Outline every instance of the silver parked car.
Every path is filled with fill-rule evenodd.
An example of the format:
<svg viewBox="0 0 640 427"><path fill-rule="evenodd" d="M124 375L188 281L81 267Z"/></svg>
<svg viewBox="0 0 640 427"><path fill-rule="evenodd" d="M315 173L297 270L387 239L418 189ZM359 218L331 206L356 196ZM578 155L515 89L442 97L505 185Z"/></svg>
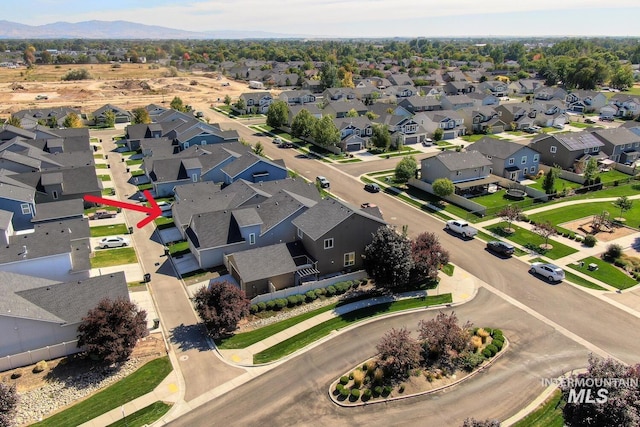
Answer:
<svg viewBox="0 0 640 427"><path fill-rule="evenodd" d="M100 240L99 247L104 249L111 248L115 248L128 246L130 243L129 239L123 237L115 236L110 237L106 237Z"/></svg>
<svg viewBox="0 0 640 427"><path fill-rule="evenodd" d="M553 264L547 263L538 262L534 262L531 266L529 271L533 274L537 274L545 278L550 282L559 282L565 279L565 274L563 269Z"/></svg>

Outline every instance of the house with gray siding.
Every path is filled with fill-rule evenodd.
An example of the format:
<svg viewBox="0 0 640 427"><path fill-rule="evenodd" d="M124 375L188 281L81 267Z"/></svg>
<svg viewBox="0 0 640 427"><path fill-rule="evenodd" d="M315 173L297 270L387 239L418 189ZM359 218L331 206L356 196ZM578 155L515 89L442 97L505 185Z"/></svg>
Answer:
<svg viewBox="0 0 640 427"><path fill-rule="evenodd" d="M466 147L466 151L476 151L480 153L489 160L492 164L489 171L492 174L516 181L520 181L524 179L528 176L537 174L539 168L540 154L531 148L514 142L487 137L484 137Z"/></svg>
<svg viewBox="0 0 640 427"><path fill-rule="evenodd" d="M603 93L595 91L575 89L568 93L565 98L566 110L578 113L586 113L598 111L601 108L607 104L607 98Z"/></svg>
<svg viewBox="0 0 640 427"><path fill-rule="evenodd" d="M443 110L441 111L429 111L416 114L413 118L414 121L424 128L429 135L433 135L437 128L442 129L443 133L442 139L446 140L455 138L466 134L466 128L463 116L458 111L448 110Z"/></svg>
<svg viewBox="0 0 640 427"><path fill-rule="evenodd" d="M639 135L624 127L616 128L598 129L591 132L604 144L601 149L608 157L612 161L624 164L632 164L638 160L640 156L640 135Z"/></svg>
<svg viewBox="0 0 640 427"><path fill-rule="evenodd" d="M132 115L130 112L119 107L110 104L106 104L93 112L92 115L94 119L95 124L102 124L106 123L107 119L107 114L112 113L117 124L128 123L131 121Z"/></svg>
<svg viewBox="0 0 640 427"><path fill-rule="evenodd" d="M77 338L79 325L90 310L96 307L102 299L107 298L114 300L120 298L128 301L129 297L126 280L123 272L116 272L100 276L70 281L61 281L7 272L0 271L0 293L4 296L0 301L0 334L3 338L0 348L0 357L14 355L64 343L74 342ZM65 346L67 355L81 351L76 345Z"/></svg>
<svg viewBox="0 0 640 427"><path fill-rule="evenodd" d="M421 180L431 184L438 178L447 178L453 182L456 188L455 193L461 195L471 193L482 192L487 185L499 181L495 177L491 178L491 172L492 162L489 160L478 151L464 151L460 152L452 151L443 151L437 155L426 158L421 161Z"/></svg>
<svg viewBox="0 0 640 427"><path fill-rule="evenodd" d="M563 169L574 171L578 171L577 164L586 155L593 156L597 156L604 145L602 141L590 132L585 131L559 134L540 135L534 138L528 146L540 153L540 162L550 166L558 165Z"/></svg>

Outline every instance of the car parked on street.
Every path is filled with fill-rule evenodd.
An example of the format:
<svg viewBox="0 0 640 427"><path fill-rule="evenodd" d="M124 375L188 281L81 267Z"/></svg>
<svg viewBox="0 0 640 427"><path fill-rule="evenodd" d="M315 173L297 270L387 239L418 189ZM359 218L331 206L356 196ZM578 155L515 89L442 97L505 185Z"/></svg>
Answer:
<svg viewBox="0 0 640 427"><path fill-rule="evenodd" d="M497 240L493 241L489 241L486 245L487 249L495 253L500 255L509 256L513 255L515 251L515 247L509 243Z"/></svg>
<svg viewBox="0 0 640 427"><path fill-rule="evenodd" d="M275 139L274 137L272 141L274 145L275 144L279 144L278 145L282 143L283 142L281 138L277 137L275 137Z"/></svg>
<svg viewBox="0 0 640 427"><path fill-rule="evenodd" d="M99 247L103 249L123 247L128 246L130 243L129 239L123 237L115 236L107 237L100 240Z"/></svg>
<svg viewBox="0 0 640 427"><path fill-rule="evenodd" d="M316 181L320 186L322 188L328 188L330 187L330 183L328 179L323 176L318 176L316 177Z"/></svg>
<svg viewBox="0 0 640 427"><path fill-rule="evenodd" d="M364 187L365 190L374 193L376 193L380 191L380 188L378 184L374 183L366 183Z"/></svg>
<svg viewBox="0 0 640 427"><path fill-rule="evenodd" d="M539 275L545 278L550 282L559 282L565 279L565 274L563 269L553 264L547 263L538 262L534 262L531 266L530 273Z"/></svg>
<svg viewBox="0 0 640 427"><path fill-rule="evenodd" d="M279 149L280 148L292 148L294 147L293 143L289 142L284 142L284 141L278 144Z"/></svg>
<svg viewBox="0 0 640 427"><path fill-rule="evenodd" d="M445 226L445 230L449 230L460 235L464 238L472 238L479 232L466 221L460 220L448 220Z"/></svg>

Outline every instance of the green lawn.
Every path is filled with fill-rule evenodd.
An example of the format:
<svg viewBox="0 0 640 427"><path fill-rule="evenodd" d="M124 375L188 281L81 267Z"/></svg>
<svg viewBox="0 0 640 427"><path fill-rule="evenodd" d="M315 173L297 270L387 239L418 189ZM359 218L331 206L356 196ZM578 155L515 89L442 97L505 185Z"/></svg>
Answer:
<svg viewBox="0 0 640 427"><path fill-rule="evenodd" d="M171 256L175 256L184 254L189 252L189 245L187 241L181 241L183 242L178 242L169 245L169 249Z"/></svg>
<svg viewBox="0 0 640 427"><path fill-rule="evenodd" d="M128 231L126 224L113 224L115 225L95 226L90 228L90 233L91 237L101 237L114 235L121 234L126 234Z"/></svg>
<svg viewBox="0 0 640 427"><path fill-rule="evenodd" d="M608 211L612 217L618 217L621 211L613 205L613 202L594 202L592 203L585 203L557 208L553 210L530 215L529 218L538 222L549 220L552 224L556 225L582 218L585 218L585 223L589 222L594 215L602 214L603 211ZM631 209L623 214L627 224L628 225L636 227L640 224L640 202L634 201Z"/></svg>
<svg viewBox="0 0 640 427"><path fill-rule="evenodd" d="M151 190L153 188L153 184L149 183L147 184L142 184L137 186L138 190L142 191L145 190Z"/></svg>
<svg viewBox="0 0 640 427"><path fill-rule="evenodd" d="M513 200L506 197L506 189L500 189L494 193L476 197L469 199L474 202L482 205L493 210L497 210L502 207L513 204Z"/></svg>
<svg viewBox="0 0 640 427"><path fill-rule="evenodd" d="M541 405L533 412L518 422L514 424L514 427L563 427L564 423L563 415L560 406L562 396L562 392L558 389Z"/></svg>
<svg viewBox="0 0 640 427"><path fill-rule="evenodd" d="M107 164L103 164L99 163L101 164L95 164L95 168L98 169L108 169L108 165Z"/></svg>
<svg viewBox="0 0 640 427"><path fill-rule="evenodd" d="M117 249L100 250L92 252L94 255L91 259L91 268L98 268L121 265L134 263L138 262L134 248L119 248Z"/></svg>
<svg viewBox="0 0 640 427"><path fill-rule="evenodd" d="M279 359L292 353L328 335L333 331L350 325L364 319L383 314L434 305L445 304L451 302L451 294L445 294L433 296L402 300L386 304L379 304L350 312L320 324L260 352L254 355L254 364L265 363Z"/></svg>
<svg viewBox="0 0 640 427"><path fill-rule="evenodd" d="M594 125L589 123L577 122L570 122L569 125L574 127L582 129L594 127Z"/></svg>
<svg viewBox="0 0 640 427"><path fill-rule="evenodd" d="M173 219L171 218L160 216L154 220L154 222L159 229L163 229L172 227L175 225Z"/></svg>
<svg viewBox="0 0 640 427"><path fill-rule="evenodd" d="M115 194L115 190L112 188L105 188L101 191L102 195L113 195Z"/></svg>
<svg viewBox="0 0 640 427"><path fill-rule="evenodd" d="M487 135L479 134L473 134L471 135L465 135L460 138L464 140L464 141L471 142L475 142L481 139Z"/></svg>
<svg viewBox="0 0 640 427"><path fill-rule="evenodd" d="M112 180L110 175L97 175L98 178L102 181L110 181Z"/></svg>
<svg viewBox="0 0 640 427"><path fill-rule="evenodd" d="M93 158L96 159L104 159L104 155L102 154L93 154Z"/></svg>
<svg viewBox="0 0 640 427"><path fill-rule="evenodd" d="M592 289L599 290L603 291L608 290L600 286L569 271L565 270L565 276L567 280L577 285ZM569 267L574 268L570 264Z"/></svg>
<svg viewBox="0 0 640 427"><path fill-rule="evenodd" d="M584 267L581 267L577 264L568 265L573 269L618 289L626 289L634 286L638 284L638 282L617 267L601 259L594 257L588 257L581 260L584 264ZM598 264L598 269L592 271L587 268L590 263Z"/></svg>
<svg viewBox="0 0 640 427"><path fill-rule="evenodd" d="M149 362L130 375L81 402L34 425L40 427L77 426L139 397L153 390L171 371L172 367L168 357L162 357Z"/></svg>
<svg viewBox="0 0 640 427"><path fill-rule="evenodd" d="M87 209L84 210L84 214L86 214L95 213L97 210L102 209L110 211L118 212L118 208L116 207L108 206L104 206L102 207L95 207Z"/></svg>
<svg viewBox="0 0 640 427"><path fill-rule="evenodd" d="M166 414L172 406L163 402L157 401L152 404L133 413L134 414L127 415L122 419L114 423L108 425L108 427L140 427L147 426L152 424Z"/></svg>
<svg viewBox="0 0 640 427"><path fill-rule="evenodd" d="M579 188L583 185L574 182L563 179L558 177L555 181L555 185L554 187L556 192L561 192L565 187L567 190ZM544 192L542 186L544 179L543 177L538 178L534 184L527 185L530 187Z"/></svg>
<svg viewBox="0 0 640 427"><path fill-rule="evenodd" d="M512 241L522 246L533 250L540 251L538 247L541 244L545 243L545 239L531 231L511 224L511 228L517 230L512 234L507 234L502 231L507 226L507 222L501 222L488 228L488 230L504 238ZM572 254L578 252L578 250L560 243L550 238L549 242L554 248L543 253L543 255L551 259L558 259Z"/></svg>
<svg viewBox="0 0 640 427"><path fill-rule="evenodd" d="M126 160L126 164L129 165L138 165L143 163L143 159L139 159L137 160Z"/></svg>
<svg viewBox="0 0 640 427"><path fill-rule="evenodd" d="M455 267L453 264L448 263L441 268L441 271L445 274L451 277L453 274Z"/></svg>

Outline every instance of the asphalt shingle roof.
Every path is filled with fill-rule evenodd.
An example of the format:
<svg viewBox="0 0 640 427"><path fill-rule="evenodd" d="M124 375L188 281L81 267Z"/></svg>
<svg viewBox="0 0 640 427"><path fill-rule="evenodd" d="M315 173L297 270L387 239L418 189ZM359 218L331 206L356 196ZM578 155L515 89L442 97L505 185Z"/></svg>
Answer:
<svg viewBox="0 0 640 427"><path fill-rule="evenodd" d="M460 152L451 151L447 152L443 152L435 156L449 171L455 171L492 165L492 163L478 151L472 151Z"/></svg>
<svg viewBox="0 0 640 427"><path fill-rule="evenodd" d="M297 268L285 243L282 243L234 253L230 256L231 260L243 281L250 282L262 279L296 272Z"/></svg>

